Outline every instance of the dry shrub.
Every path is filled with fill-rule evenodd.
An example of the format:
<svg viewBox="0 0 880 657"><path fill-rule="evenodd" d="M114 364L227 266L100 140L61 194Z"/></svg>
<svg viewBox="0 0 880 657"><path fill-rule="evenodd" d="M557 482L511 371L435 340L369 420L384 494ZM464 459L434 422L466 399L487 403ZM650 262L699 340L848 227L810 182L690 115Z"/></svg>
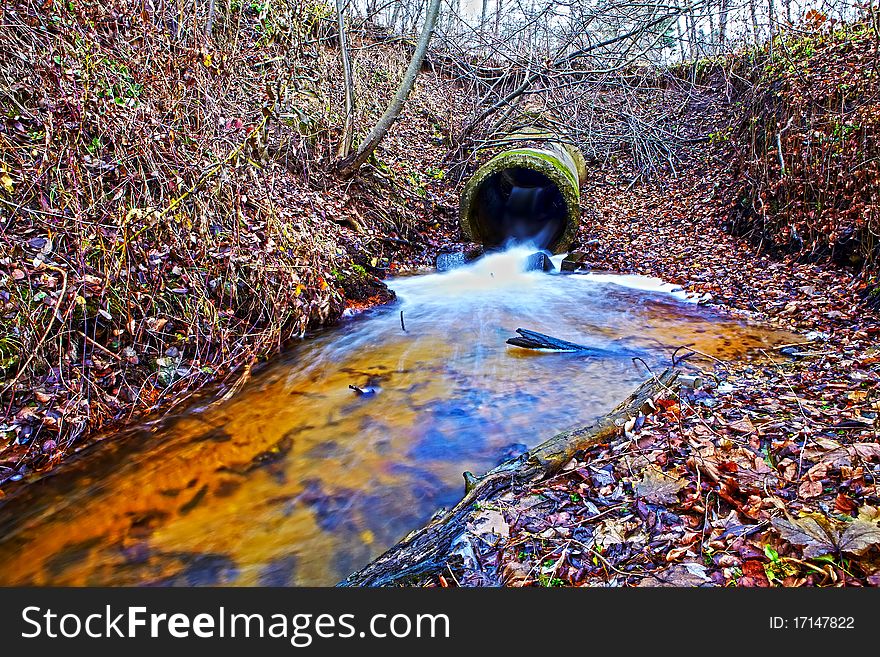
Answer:
<svg viewBox="0 0 880 657"><path fill-rule="evenodd" d="M336 285L355 232L341 224L403 231L413 203L402 197L371 216L352 219L337 182L326 174L339 138L343 103L332 16L326 4L305 0L242 5L238 0L217 3L212 17L205 5L154 1L15 0L0 9L0 279L0 480L30 458L38 465L63 453L85 430L185 397L212 378L246 375L253 364L308 328L338 317L346 301ZM408 46L395 44L356 51L361 99L359 125L370 122L392 92ZM366 176L351 188L376 188L376 181ZM368 42L355 33L355 46Z"/></svg>

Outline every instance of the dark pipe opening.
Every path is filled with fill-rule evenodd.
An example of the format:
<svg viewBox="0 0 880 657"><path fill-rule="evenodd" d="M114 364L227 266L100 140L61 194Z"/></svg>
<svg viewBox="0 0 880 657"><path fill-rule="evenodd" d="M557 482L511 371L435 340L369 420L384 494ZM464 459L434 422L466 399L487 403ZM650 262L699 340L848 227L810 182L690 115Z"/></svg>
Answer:
<svg viewBox="0 0 880 657"><path fill-rule="evenodd" d="M565 229L568 213L565 199L555 183L543 174L528 168L515 167L502 170L487 177L479 187L475 212L475 223L486 246L493 247L501 246L512 240L516 242L533 242L539 248L550 248L560 239Z"/></svg>

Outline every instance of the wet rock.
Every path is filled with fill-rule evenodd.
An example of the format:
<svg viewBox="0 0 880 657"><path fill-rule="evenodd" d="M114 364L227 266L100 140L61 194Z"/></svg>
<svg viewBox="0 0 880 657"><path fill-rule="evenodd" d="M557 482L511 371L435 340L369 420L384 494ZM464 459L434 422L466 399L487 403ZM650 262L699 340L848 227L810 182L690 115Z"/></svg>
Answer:
<svg viewBox="0 0 880 657"><path fill-rule="evenodd" d="M484 250L481 245L474 244L454 251L446 251L438 254L436 262L436 267L438 272L442 272L466 265L479 257L483 254Z"/></svg>
<svg viewBox="0 0 880 657"><path fill-rule="evenodd" d="M585 271L590 269L590 266L587 260L587 254L582 252L572 252L562 261L560 269L563 272Z"/></svg>
<svg viewBox="0 0 880 657"><path fill-rule="evenodd" d="M527 257L524 269L526 271L551 271L555 269L555 267L547 254L543 252L536 252Z"/></svg>
<svg viewBox="0 0 880 657"><path fill-rule="evenodd" d="M464 253L458 252L460 253L442 253L437 255L436 268L438 272L444 272L459 267L463 266L468 263Z"/></svg>

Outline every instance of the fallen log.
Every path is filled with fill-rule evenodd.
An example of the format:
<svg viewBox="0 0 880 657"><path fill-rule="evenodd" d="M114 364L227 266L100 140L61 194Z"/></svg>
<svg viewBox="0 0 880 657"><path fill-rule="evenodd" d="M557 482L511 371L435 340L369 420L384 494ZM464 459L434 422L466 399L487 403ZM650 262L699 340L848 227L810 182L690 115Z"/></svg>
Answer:
<svg viewBox="0 0 880 657"><path fill-rule="evenodd" d="M572 353L580 353L592 356L606 358L624 358L638 356L637 352L623 348L612 350L583 345L563 340L544 334L521 328L515 329L519 335L508 339L505 343L518 347L528 349Z"/></svg>
<svg viewBox="0 0 880 657"><path fill-rule="evenodd" d="M532 349L562 351L566 352L587 351L594 351L593 348L559 339L547 335L521 328L517 328L518 337L512 337L507 340L507 344L524 348Z"/></svg>
<svg viewBox="0 0 880 657"><path fill-rule="evenodd" d="M354 573L338 585L343 587L364 586L372 587L405 585L424 575L437 572L443 569L456 541L467 532L467 524L478 503L497 497L516 485L556 474L579 452L599 443L609 440L618 433L625 422L641 413L647 414L653 411L652 401L673 386L679 374L675 368L669 368L657 376L653 376L642 384L611 412L585 427L560 433L520 456L505 462L478 478L469 473L465 473L466 488L464 498L449 511L439 512L426 526L413 532L362 569Z"/></svg>

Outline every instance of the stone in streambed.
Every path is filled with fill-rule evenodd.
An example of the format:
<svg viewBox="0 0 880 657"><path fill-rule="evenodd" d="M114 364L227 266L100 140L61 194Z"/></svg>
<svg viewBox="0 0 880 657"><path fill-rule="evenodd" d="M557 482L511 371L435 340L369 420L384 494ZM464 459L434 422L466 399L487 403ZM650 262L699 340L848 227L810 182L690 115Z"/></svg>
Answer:
<svg viewBox="0 0 880 657"><path fill-rule="evenodd" d="M448 250L438 253L436 261L436 268L438 272L445 272L465 265L480 257L484 251L482 245L476 244L469 244L462 247L460 246L454 251ZM450 249L447 245L444 249Z"/></svg>
<svg viewBox="0 0 880 657"><path fill-rule="evenodd" d="M463 266L468 263L467 262L465 254L461 252L455 253L442 253L437 255L436 268L438 272L443 272Z"/></svg>
<svg viewBox="0 0 880 657"><path fill-rule="evenodd" d="M562 262L560 268L562 272L573 272L581 270L590 270L589 264L587 261L587 254L582 252L571 252Z"/></svg>
<svg viewBox="0 0 880 657"><path fill-rule="evenodd" d="M542 252L536 252L527 257L524 269L526 271L551 271L555 269L555 267L546 253Z"/></svg>

